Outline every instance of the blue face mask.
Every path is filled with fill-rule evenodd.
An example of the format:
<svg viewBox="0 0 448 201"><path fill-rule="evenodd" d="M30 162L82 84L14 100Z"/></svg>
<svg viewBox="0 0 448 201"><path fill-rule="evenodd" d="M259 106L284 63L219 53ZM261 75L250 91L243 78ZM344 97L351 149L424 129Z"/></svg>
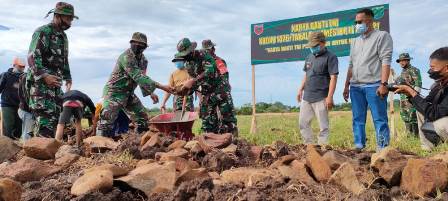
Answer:
<svg viewBox="0 0 448 201"><path fill-rule="evenodd" d="M184 63L186 62L182 61L176 61L175 63L174 61L176 68L180 69L184 68Z"/></svg>
<svg viewBox="0 0 448 201"><path fill-rule="evenodd" d="M362 24L356 24L355 28L356 32L356 33L363 34L367 31L367 25L364 23L360 23Z"/></svg>
<svg viewBox="0 0 448 201"><path fill-rule="evenodd" d="M318 54L316 53L320 52L321 48L320 45L317 45L317 46L309 48L312 54Z"/></svg>

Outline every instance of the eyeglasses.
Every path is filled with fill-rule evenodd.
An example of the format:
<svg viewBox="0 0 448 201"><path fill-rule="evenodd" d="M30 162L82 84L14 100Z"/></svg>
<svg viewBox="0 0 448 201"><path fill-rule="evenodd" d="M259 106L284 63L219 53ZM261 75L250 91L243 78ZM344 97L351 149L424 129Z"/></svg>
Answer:
<svg viewBox="0 0 448 201"><path fill-rule="evenodd" d="M362 24L364 22L361 20L359 21L354 21L355 26L357 24Z"/></svg>

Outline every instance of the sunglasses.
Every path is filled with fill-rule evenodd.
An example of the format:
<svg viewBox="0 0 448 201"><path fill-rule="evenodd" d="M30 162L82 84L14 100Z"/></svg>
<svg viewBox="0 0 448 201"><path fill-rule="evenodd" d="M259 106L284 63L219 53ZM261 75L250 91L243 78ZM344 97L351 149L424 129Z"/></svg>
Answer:
<svg viewBox="0 0 448 201"><path fill-rule="evenodd" d="M355 26L357 24L362 24L364 22L361 20L359 21L354 21Z"/></svg>

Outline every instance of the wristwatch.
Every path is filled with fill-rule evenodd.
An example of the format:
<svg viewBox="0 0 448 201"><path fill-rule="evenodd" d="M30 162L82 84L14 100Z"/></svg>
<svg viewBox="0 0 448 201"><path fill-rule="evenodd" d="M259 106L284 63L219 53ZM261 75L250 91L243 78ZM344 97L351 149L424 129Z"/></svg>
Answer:
<svg viewBox="0 0 448 201"><path fill-rule="evenodd" d="M387 87L388 83L389 82L383 82L381 83L382 85Z"/></svg>

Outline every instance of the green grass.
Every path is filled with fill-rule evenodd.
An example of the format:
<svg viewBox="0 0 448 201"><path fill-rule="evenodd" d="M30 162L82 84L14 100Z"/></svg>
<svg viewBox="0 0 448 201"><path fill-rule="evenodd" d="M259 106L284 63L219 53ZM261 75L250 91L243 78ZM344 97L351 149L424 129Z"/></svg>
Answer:
<svg viewBox="0 0 448 201"><path fill-rule="evenodd" d="M240 137L247 139L250 142L260 145L270 144L274 141L280 140L292 144L299 144L303 142L298 128L298 114L261 114L257 116L257 134L250 134L250 129L252 116L241 115L237 117ZM343 148L353 148L352 118L351 111L344 112L340 111L330 112L330 134L329 143L333 146ZM404 124L397 113L395 117L396 136L391 136L390 145L402 151L412 152L422 156L430 155L448 150L448 143L440 145L430 152L422 150L420 146L420 142L418 138L408 135L405 130ZM375 132L370 114L369 113L366 126L367 140L367 150L376 150ZM194 123L193 132L200 133L200 119ZM312 126L315 135L319 130L317 121L313 119Z"/></svg>

